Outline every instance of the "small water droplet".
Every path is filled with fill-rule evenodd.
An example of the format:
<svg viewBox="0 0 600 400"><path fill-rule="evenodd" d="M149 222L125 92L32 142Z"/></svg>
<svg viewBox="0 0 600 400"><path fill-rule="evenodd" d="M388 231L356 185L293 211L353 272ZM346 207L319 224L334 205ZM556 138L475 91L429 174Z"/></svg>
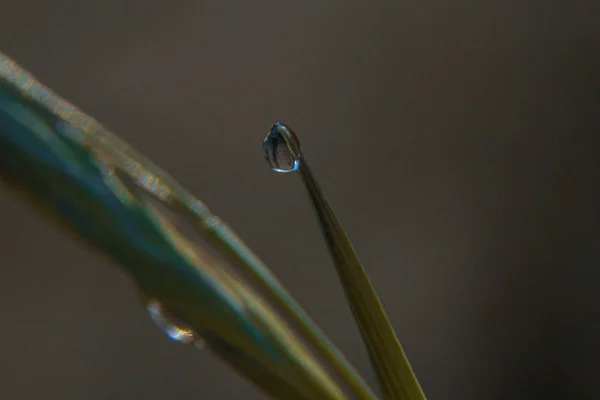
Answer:
<svg viewBox="0 0 600 400"><path fill-rule="evenodd" d="M183 344L191 344L198 348L204 348L204 341L195 332L188 328L183 327L183 324L174 321L173 316L169 315L164 308L161 303L155 300L150 300L146 306L147 311L151 319L159 329L165 333L170 339Z"/></svg>
<svg viewBox="0 0 600 400"><path fill-rule="evenodd" d="M286 125L277 122L272 127L263 142L263 149L268 163L274 171L286 173L295 171L299 169L301 154L299 141L294 131Z"/></svg>

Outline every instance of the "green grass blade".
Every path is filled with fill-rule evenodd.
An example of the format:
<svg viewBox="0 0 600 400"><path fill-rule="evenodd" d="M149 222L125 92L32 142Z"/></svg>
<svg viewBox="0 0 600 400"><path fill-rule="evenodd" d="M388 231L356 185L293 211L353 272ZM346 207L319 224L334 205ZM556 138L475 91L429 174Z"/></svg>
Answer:
<svg viewBox="0 0 600 400"><path fill-rule="evenodd" d="M351 309L359 328L378 378L384 398L390 400L424 400L425 396L397 337L393 327L374 289L345 232L328 201L312 175L305 159L302 159L302 166L299 170L309 193L327 243Z"/></svg>

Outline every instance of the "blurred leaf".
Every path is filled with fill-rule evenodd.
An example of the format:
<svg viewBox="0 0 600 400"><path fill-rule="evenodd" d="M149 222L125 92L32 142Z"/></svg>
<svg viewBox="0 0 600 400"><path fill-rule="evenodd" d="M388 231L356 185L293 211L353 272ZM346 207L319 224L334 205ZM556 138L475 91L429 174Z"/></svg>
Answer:
<svg viewBox="0 0 600 400"><path fill-rule="evenodd" d="M0 53L0 176L9 187L88 245L107 255L131 277L145 298L159 302L170 313L205 340L207 347L270 396L282 399L347 399L341 387L327 371L330 366L360 399L376 398L361 378L256 257L241 242L234 233L209 211L207 207L182 188L170 177L105 129L93 119L54 94L11 60ZM267 302L279 308L326 362L319 362L292 329ZM248 272L253 282L266 292L262 297L234 271L238 268Z"/></svg>

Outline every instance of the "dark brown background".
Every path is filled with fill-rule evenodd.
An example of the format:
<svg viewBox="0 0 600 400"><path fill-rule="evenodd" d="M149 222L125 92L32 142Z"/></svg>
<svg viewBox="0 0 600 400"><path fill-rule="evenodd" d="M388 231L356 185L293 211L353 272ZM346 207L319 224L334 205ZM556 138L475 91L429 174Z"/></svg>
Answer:
<svg viewBox="0 0 600 400"><path fill-rule="evenodd" d="M273 174L263 160L260 144L264 134L276 118L291 124L299 134L316 173L347 228L382 297L429 399L598 399L599 276L600 246L598 134L600 127L600 3L579 1L563 6L537 1L239 1L15 1L3 0L0 7L0 48L69 100L81 106L175 176L245 238L351 360L373 382L373 376L299 178ZM0 397L4 399L261 399L261 395L207 353L194 351L166 340L146 317L129 283L114 269L75 244L6 193L0 191L2 268L0 275Z"/></svg>

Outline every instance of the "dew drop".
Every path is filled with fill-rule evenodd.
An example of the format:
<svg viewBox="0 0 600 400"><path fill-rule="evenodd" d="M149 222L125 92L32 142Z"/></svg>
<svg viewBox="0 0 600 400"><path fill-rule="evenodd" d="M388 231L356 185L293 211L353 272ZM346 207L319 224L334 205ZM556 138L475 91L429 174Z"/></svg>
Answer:
<svg viewBox="0 0 600 400"><path fill-rule="evenodd" d="M171 339L177 342L188 345L193 345L197 348L204 348L204 341L195 332L188 328L183 327L183 324L178 322L174 322L174 318L165 310L161 303L155 300L151 300L145 305L149 316L156 326L162 331Z"/></svg>
<svg viewBox="0 0 600 400"><path fill-rule="evenodd" d="M277 122L272 127L263 142L263 148L266 160L274 171L284 173L293 172L299 169L301 154L299 141L294 131L286 125Z"/></svg>

